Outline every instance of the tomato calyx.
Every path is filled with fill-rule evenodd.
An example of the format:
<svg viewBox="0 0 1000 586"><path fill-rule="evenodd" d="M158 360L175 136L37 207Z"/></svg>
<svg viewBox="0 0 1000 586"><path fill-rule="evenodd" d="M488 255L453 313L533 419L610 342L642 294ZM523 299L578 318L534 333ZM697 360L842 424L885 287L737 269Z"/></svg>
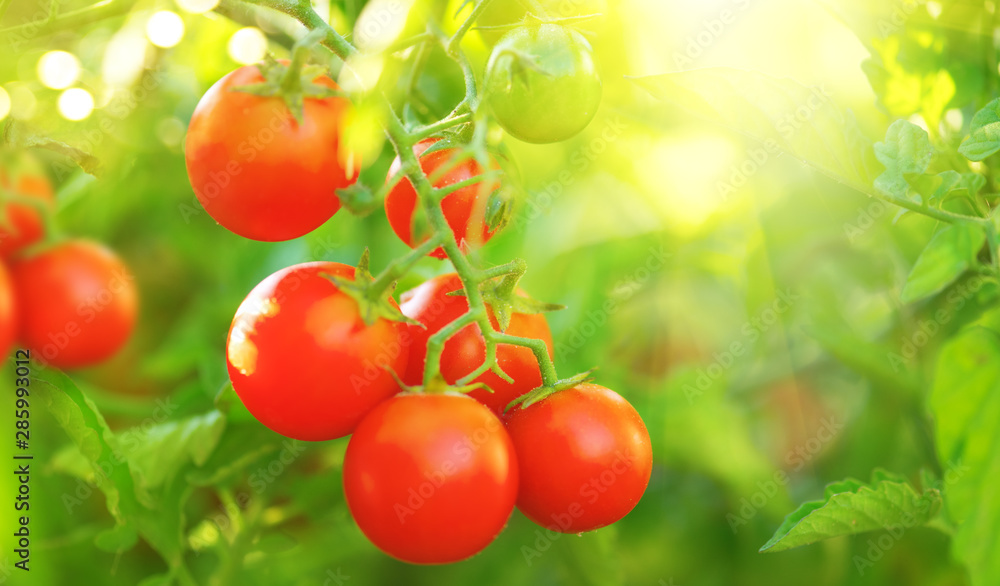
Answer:
<svg viewBox="0 0 1000 586"><path fill-rule="evenodd" d="M337 195L343 208L347 209L351 214L357 217L366 217L382 206L382 202L369 187L358 182L348 187L336 190Z"/></svg>
<svg viewBox="0 0 1000 586"><path fill-rule="evenodd" d="M574 388L582 384L588 383L594 380L593 374L596 368L567 378L562 379L551 385L539 387L510 402L505 409L505 413L517 407L525 409L539 402L556 393Z"/></svg>
<svg viewBox="0 0 1000 586"><path fill-rule="evenodd" d="M552 74L540 66L537 59L533 56L523 52L512 49L504 49L498 53L496 58L498 63L505 57L510 57L505 60L506 66L502 65L506 79L505 91L509 92L514 89L515 81L519 81L525 88L530 88L530 72L535 72L544 76L551 77Z"/></svg>
<svg viewBox="0 0 1000 586"><path fill-rule="evenodd" d="M566 309L564 305L544 302L537 300L518 291L518 283L527 270L526 262L522 259L516 259L507 265L511 269L505 274L485 280L479 287L484 303L490 308L497 321L501 332L506 332L514 313L532 315ZM447 293L453 296L466 296L463 289Z"/></svg>
<svg viewBox="0 0 1000 586"><path fill-rule="evenodd" d="M359 262L353 279L336 275L322 274L336 285L340 291L355 301L358 305L359 314L366 325L371 326L380 318L419 326L419 322L405 316L398 307L391 300L391 294L397 284L394 280L384 287L373 276L370 271L370 251L366 248Z"/></svg>
<svg viewBox="0 0 1000 586"><path fill-rule="evenodd" d="M283 100L298 124L302 124L304 116L304 99L324 99L334 97L345 97L343 92L324 85L313 83L315 79L326 73L325 68L317 65L306 65L306 60L312 47L322 39L325 33L318 28L294 44L292 60L288 64L277 61L271 54L266 55L264 61L255 65L265 80L261 83L232 87L231 91L241 92L264 97L278 97Z"/></svg>

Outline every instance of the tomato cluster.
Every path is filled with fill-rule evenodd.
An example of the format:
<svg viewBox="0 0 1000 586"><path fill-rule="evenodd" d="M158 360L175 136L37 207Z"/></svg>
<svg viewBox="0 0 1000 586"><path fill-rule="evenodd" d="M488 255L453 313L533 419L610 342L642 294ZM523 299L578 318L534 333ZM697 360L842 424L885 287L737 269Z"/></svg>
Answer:
<svg viewBox="0 0 1000 586"><path fill-rule="evenodd" d="M463 286L455 273L437 277L402 295L401 310L415 325L382 318L365 324L358 303L342 287L360 277L356 268L330 261L300 264L274 273L255 287L238 309L227 340L227 361L233 388L260 422L287 437L316 441L351 436L344 462L343 481L348 506L362 531L383 551L406 562L425 564L457 562L481 551L503 530L515 505L530 519L554 531L576 533L606 526L626 515L640 499L650 478L652 457L648 433L637 413L618 393L586 383L556 393L538 403L504 412L505 405L543 384L538 366L529 349L500 344L496 360L511 382L490 371L475 379L493 391L478 389L468 394L403 391L389 372L398 373L409 386L422 384L429 337L469 309L467 299L453 293ZM445 381L452 383L475 370L486 359L486 341L474 324L450 337L443 348L440 369ZM544 316L513 313L507 333L544 340L551 352L551 336Z"/></svg>
<svg viewBox="0 0 1000 586"><path fill-rule="evenodd" d="M77 368L97 364L109 358L125 344L134 328L137 317L138 295L134 280L122 260L104 245L88 240L67 240L46 244L41 243L46 234L44 216L53 212L54 198L52 186L33 160L26 156L8 168L0 168L0 199L7 221L0 230L0 355L6 356L16 341L28 348L37 360L61 368Z"/></svg>
<svg viewBox="0 0 1000 586"><path fill-rule="evenodd" d="M369 272L366 258L356 267L333 262L309 262L279 270L255 286L237 310L227 337L226 354L231 385L251 414L273 431L298 440L321 441L351 436L342 468L345 499L362 532L379 548L398 559L417 564L451 563L477 554L502 532L516 506L534 522L556 531L575 533L606 527L631 511L647 487L652 461L649 436L638 414L622 397L608 389L584 383L543 386L541 340L552 359L552 337L541 305L516 289L516 279L491 292L484 317L444 330L471 311L466 280L456 274L440 275L403 294L398 304ZM330 218L340 207L337 191L357 181L359 161L343 148L344 125L352 107L345 98L316 90L337 88L326 76L294 72L286 62L238 69L215 84L198 104L187 137L187 167L195 194L214 219L233 232L256 240L285 240L306 234ZM459 133L425 138L412 145L414 157L397 157L386 177L385 213L391 227L404 243L436 258L456 257L449 236L463 255L487 242L503 224L508 180L495 156L462 146ZM499 40L486 73L486 106L511 136L534 143L562 140L582 130L595 114L602 90L590 47L580 34L556 24L526 23ZM498 339L528 341L536 349L502 343ZM402 172L419 165L422 177Z"/></svg>

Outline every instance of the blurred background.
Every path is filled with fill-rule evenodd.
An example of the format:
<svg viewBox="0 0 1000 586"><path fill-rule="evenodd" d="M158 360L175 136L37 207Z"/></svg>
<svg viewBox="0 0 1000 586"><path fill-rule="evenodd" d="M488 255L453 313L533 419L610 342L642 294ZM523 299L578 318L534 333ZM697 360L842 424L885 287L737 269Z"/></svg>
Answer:
<svg viewBox="0 0 1000 586"><path fill-rule="evenodd" d="M821 496L823 485L850 475L866 481L877 466L914 478L935 463L920 390L935 341L912 343L920 315L899 303L900 285L934 228L930 220L904 216L731 133L654 100L627 78L715 65L751 69L817 86L856 116L871 139L879 139L894 116L921 121L920 107L879 102L863 67L873 47L844 24L878 10L902 9L908 27L927 26L966 3L846 3L834 7L797 0L606 0L596 3L603 16L583 24L599 58L605 86L603 107L587 131L565 143L537 146L506 139L522 174L526 195L508 229L481 252L484 262L500 263L520 255L529 262L523 287L537 298L569 306L549 316L561 375L599 366L598 382L622 393L643 415L652 437L656 464L649 489L633 513L609 529L551 539L516 511L507 530L484 554L447 567L416 567L395 562L372 547L352 522L344 504L339 470L347 440L312 445L259 493L251 488L251 474L275 460L283 439L246 418L229 421L215 454L195 473L191 498L164 517L182 522L193 575L222 584L503 584L768 585L965 584L964 572L949 557L945 535L917 528L872 553L874 534L840 538L777 555L756 553L795 505ZM104 169L98 180L42 153L57 191L59 225L64 233L105 241L122 255L137 276L142 301L139 331L114 361L72 375L116 430L143 440L161 423L205 414L227 381L223 345L235 309L255 283L279 268L312 259L354 263L369 246L376 270L406 251L379 210L361 219L343 211L308 237L277 244L247 241L216 225L197 203L186 177L182 148L188 120L200 96L221 76L270 52L282 57L302 30L280 14L212 0L106 0L107 19L54 31L22 24L47 15L49 0L14 0L0 26L0 115L97 155ZM167 565L144 541L121 555L97 549L94 537L114 524L91 473L66 456L67 437L43 408L34 409L37 453L32 499L34 552L30 576L0 564L0 580L18 584L166 584ZM462 78L454 64L436 55L418 86L425 109L443 116L462 97ZM953 90L941 106L942 127L959 136L979 103ZM340 32L349 32L365 1L314 0L314 6ZM360 131L369 150L362 181L381 183L393 154L377 135ZM231 499L251 493L262 533L250 543L230 543L242 520ZM449 268L429 258L399 285L401 292ZM944 308L956 315L946 329L957 327L989 285ZM891 71L892 39L904 33L903 25L881 31L879 66ZM473 33L465 44L477 68L489 57L488 42ZM928 40L929 58L911 51L910 60L942 70L945 51ZM979 39L979 24L956 19L946 34ZM91 5L88 0L54 1L62 15ZM0 475L0 502L12 499L12 475ZM7 533L0 537L0 562L14 547ZM0 429L9 429L11 409L2 408ZM461 1L441 8L455 15Z"/></svg>

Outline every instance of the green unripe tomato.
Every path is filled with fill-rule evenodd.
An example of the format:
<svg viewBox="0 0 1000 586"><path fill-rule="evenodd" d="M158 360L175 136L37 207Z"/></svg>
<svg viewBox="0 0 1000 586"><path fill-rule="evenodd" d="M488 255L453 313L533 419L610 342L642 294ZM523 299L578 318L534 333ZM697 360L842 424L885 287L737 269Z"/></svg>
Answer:
<svg viewBox="0 0 1000 586"><path fill-rule="evenodd" d="M596 69L592 48L586 39L573 29L553 24L531 24L512 30L499 41L491 54L486 73L485 98L498 122L513 137L529 143L551 143L568 139L583 130L593 118L599 106L602 93L602 84Z"/></svg>

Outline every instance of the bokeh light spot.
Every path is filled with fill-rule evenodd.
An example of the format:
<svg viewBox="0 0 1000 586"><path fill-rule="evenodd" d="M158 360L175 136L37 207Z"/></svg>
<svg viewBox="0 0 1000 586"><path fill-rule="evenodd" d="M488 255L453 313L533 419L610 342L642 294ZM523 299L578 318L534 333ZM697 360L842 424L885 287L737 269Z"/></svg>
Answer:
<svg viewBox="0 0 1000 586"><path fill-rule="evenodd" d="M93 96L86 90L79 88L74 88L64 91L60 96L58 102L58 108L61 115L65 118L72 121L77 121L85 119L93 112L95 104Z"/></svg>
<svg viewBox="0 0 1000 586"><path fill-rule="evenodd" d="M38 77L44 86L54 89L65 89L74 84L80 78L81 66L76 56L65 51L48 51L39 60L37 68Z"/></svg>

